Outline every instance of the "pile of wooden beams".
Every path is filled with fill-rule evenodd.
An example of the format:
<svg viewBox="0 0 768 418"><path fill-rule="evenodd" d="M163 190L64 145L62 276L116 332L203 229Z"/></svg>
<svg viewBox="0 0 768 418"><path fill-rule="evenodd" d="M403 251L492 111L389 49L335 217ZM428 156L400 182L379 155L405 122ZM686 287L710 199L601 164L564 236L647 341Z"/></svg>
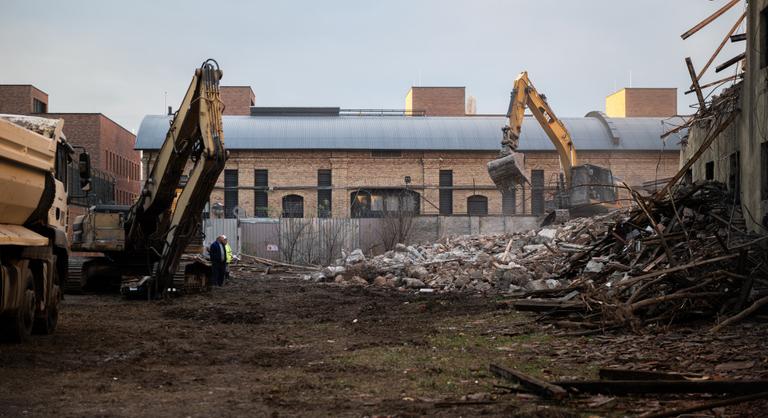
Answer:
<svg viewBox="0 0 768 418"><path fill-rule="evenodd" d="M744 318L768 302L768 255L765 248L768 237L746 233L739 205L721 182L700 182L681 186L664 196L643 196L633 191L636 207L601 233L591 233L589 242L573 245L574 252L568 252L559 275L562 280L570 280L570 285L563 289L541 291L511 302L518 309L545 312L560 323L597 331L607 328L656 326L694 319L728 318L713 330Z"/></svg>

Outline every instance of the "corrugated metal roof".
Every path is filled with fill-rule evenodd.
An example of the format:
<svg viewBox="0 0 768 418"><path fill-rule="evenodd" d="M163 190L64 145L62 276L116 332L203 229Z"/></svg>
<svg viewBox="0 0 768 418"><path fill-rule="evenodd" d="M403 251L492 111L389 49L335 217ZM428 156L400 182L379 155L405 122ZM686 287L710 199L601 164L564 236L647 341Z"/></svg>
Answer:
<svg viewBox="0 0 768 418"><path fill-rule="evenodd" d="M226 148L237 149L372 150L436 150L491 151L500 149L501 129L508 119L500 116L444 117L353 116L314 117L256 116L224 116L224 132ZM590 114L587 118L562 118L571 135L578 150L679 150L679 136L671 135L664 144L660 137L671 126L663 124L664 118L605 118ZM160 149L169 126L170 116L147 115L143 120L137 134L136 149ZM526 118L523 125L519 151L553 150L554 148L541 127L533 118Z"/></svg>

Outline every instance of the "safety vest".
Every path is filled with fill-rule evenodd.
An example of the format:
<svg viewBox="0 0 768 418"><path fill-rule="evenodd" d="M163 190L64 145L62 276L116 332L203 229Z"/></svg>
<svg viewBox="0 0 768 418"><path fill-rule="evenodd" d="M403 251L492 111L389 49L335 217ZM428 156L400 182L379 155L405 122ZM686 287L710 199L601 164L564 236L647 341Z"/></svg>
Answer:
<svg viewBox="0 0 768 418"><path fill-rule="evenodd" d="M228 264L232 262L232 258L233 259L231 246L227 243L225 246L226 259L226 263Z"/></svg>

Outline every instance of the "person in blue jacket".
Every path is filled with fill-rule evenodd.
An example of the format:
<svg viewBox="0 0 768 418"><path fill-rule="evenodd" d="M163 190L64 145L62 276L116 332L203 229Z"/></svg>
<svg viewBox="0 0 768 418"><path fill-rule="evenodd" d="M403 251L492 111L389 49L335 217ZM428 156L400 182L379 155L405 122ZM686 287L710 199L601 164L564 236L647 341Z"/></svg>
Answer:
<svg viewBox="0 0 768 418"><path fill-rule="evenodd" d="M212 268L212 284L218 286L222 286L224 282L224 277L226 273L226 251L224 241L227 238L223 235L220 235L215 241L210 244L209 251Z"/></svg>

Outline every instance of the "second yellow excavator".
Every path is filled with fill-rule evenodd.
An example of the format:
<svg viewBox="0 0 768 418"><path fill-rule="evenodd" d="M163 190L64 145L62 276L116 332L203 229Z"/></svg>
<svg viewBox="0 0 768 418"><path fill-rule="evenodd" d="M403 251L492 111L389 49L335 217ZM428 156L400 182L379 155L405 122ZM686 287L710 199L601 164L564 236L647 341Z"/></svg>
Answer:
<svg viewBox="0 0 768 418"><path fill-rule="evenodd" d="M527 72L521 72L515 80L507 116L510 122L502 129L503 135L501 157L487 164L490 177L500 190L512 190L519 184L530 183L524 173L524 168L520 166L521 157L517 153L526 106L529 109L557 150L562 171L554 198L554 209L571 211L571 216L584 216L605 211L610 204L616 201L616 191L613 175L610 169L589 164L578 165L576 150L572 138L562 121L556 117L543 94L539 94L529 78Z"/></svg>

